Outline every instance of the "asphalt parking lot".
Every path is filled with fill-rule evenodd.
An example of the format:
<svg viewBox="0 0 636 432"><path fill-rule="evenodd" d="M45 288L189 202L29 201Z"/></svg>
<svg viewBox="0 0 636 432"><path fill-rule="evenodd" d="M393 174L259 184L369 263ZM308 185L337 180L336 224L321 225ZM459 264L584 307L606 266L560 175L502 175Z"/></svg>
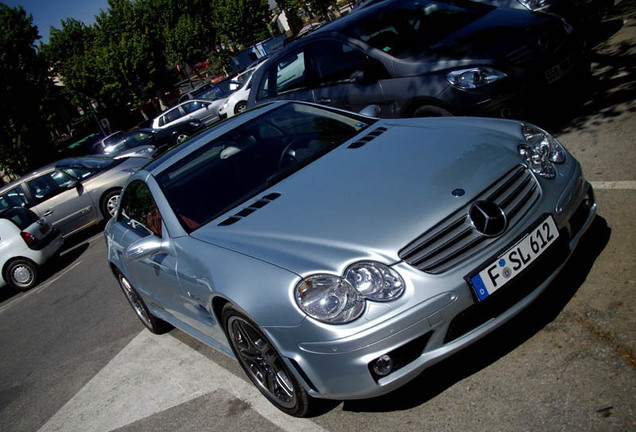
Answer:
<svg viewBox="0 0 636 432"><path fill-rule="evenodd" d="M135 318L107 267L105 246L99 227L71 240L59 263L39 286L26 293L0 292L0 431L190 431L199 430L274 431L375 431L400 430L461 431L635 431L636 427L636 158L633 147L636 133L636 1L623 1L617 2L614 19L608 20L594 35L593 84L580 92L585 102L547 106L535 121L555 134L581 162L587 177L595 188L599 215L562 274L532 306L483 341L431 368L410 384L382 398L326 404L321 415L308 419L293 419L277 411L250 385L237 363L177 330L162 336L150 335Z"/></svg>

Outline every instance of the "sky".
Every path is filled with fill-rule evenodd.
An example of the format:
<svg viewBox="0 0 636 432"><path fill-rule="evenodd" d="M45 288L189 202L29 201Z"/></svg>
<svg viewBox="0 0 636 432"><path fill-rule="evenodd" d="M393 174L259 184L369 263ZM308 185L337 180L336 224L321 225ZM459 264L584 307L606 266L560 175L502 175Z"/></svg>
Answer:
<svg viewBox="0 0 636 432"><path fill-rule="evenodd" d="M108 9L108 0L0 0L3 3L11 7L20 5L25 9L27 13L33 15L33 24L37 26L42 39L39 40L48 44L49 30L50 26L61 28L61 21L68 17L76 19L83 22L88 25L93 24L95 20L94 17L99 14L100 10L104 10Z"/></svg>

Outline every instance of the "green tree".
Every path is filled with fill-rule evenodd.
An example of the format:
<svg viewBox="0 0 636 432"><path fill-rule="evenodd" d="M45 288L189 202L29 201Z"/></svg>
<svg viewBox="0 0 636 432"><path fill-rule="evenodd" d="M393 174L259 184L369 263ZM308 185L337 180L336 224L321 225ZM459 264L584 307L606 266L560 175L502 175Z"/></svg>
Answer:
<svg viewBox="0 0 636 432"><path fill-rule="evenodd" d="M270 36L267 27L269 20L269 6L267 0L212 0L214 22L221 40L225 44L236 47L252 45L257 42Z"/></svg>
<svg viewBox="0 0 636 432"><path fill-rule="evenodd" d="M32 16L27 14L21 6L12 8L0 3L0 71L0 164L2 169L14 175L20 175L38 166L48 159L50 135L49 117L52 85L47 64L35 49L35 42L40 38L37 27L32 24Z"/></svg>

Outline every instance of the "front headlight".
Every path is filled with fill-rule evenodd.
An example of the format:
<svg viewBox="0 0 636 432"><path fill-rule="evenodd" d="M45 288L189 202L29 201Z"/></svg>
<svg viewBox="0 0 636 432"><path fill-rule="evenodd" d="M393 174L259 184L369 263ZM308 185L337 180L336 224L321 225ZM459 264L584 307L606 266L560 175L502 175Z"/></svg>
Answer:
<svg viewBox="0 0 636 432"><path fill-rule="evenodd" d="M221 111L225 111L229 105L230 101L228 100L226 100L222 105L220 109L218 110Z"/></svg>
<svg viewBox="0 0 636 432"><path fill-rule="evenodd" d="M446 76L447 81L454 86L463 89L472 89L484 86L508 76L505 73L489 67L474 67L476 68L465 69L449 72Z"/></svg>
<svg viewBox="0 0 636 432"><path fill-rule="evenodd" d="M394 300L401 296L404 291L404 281L397 272L385 265L375 262L365 261L350 266L345 272L343 277L324 274L313 275L306 278L297 284L294 295L299 307L310 316L322 322L334 324L341 324L350 322L361 316L365 309L367 300L383 302Z"/></svg>
<svg viewBox="0 0 636 432"><path fill-rule="evenodd" d="M566 156L565 150L558 140L543 130L535 126L527 124L523 126L523 134L526 141L519 145L518 149L521 156L532 171L542 176L550 179L556 177L556 168L554 164L561 164L565 162Z"/></svg>
<svg viewBox="0 0 636 432"><path fill-rule="evenodd" d="M519 0L520 3L527 8L532 11L543 8L546 5L547 1L545 0Z"/></svg>

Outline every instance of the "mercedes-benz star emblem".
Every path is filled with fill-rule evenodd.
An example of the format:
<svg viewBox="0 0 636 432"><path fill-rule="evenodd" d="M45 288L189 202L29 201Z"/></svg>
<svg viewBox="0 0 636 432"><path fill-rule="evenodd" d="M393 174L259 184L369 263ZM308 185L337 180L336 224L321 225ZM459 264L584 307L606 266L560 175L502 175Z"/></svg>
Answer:
<svg viewBox="0 0 636 432"><path fill-rule="evenodd" d="M471 224L477 231L486 236L493 237L501 234L507 229L508 221L505 212L495 203L488 201L477 201L471 205L468 214Z"/></svg>

